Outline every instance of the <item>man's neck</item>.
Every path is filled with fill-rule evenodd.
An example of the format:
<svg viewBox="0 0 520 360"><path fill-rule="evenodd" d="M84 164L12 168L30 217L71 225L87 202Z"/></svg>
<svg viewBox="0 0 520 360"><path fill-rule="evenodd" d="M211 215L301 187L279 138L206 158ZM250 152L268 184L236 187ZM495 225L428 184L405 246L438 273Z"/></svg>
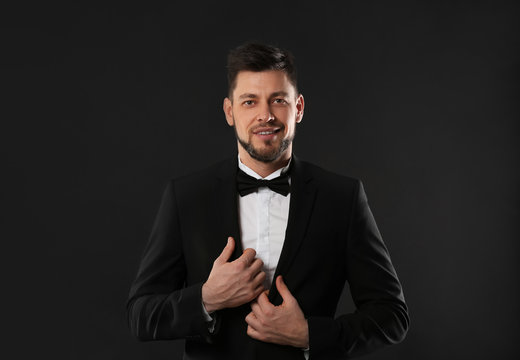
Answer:
<svg viewBox="0 0 520 360"><path fill-rule="evenodd" d="M257 160L253 158L243 149L239 145L239 154L241 162L245 165L263 178L264 178L271 174L277 170L282 168L286 166L289 162L291 155L292 151L290 146L280 157L272 162L264 162Z"/></svg>

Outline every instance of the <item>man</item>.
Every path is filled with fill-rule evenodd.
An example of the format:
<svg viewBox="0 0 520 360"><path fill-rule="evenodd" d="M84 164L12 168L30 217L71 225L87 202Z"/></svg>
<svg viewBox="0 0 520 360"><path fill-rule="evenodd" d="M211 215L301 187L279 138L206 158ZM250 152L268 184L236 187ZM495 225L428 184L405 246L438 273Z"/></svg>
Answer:
<svg viewBox="0 0 520 360"><path fill-rule="evenodd" d="M298 159L291 153L296 124L303 119L304 99L297 89L296 73L292 56L284 50L260 44L246 44L231 51L228 60L229 93L223 105L227 123L235 129L239 155L192 175L172 180L167 187L128 302L129 321L132 332L141 340L186 339L184 359L344 359L401 341L407 332L409 320L400 284L371 213L360 181L334 174ZM349 285L351 294L357 308L356 312L334 318L336 307L346 281Z"/></svg>

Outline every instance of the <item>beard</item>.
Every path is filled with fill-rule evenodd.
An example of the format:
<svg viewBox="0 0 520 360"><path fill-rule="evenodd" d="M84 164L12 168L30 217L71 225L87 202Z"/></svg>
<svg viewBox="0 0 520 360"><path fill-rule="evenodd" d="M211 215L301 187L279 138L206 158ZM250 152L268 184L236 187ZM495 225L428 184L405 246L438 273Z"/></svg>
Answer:
<svg viewBox="0 0 520 360"><path fill-rule="evenodd" d="M253 159L266 163L270 163L280 158L280 157L289 147L291 145L294 138L294 134L291 136L281 141L278 146L272 146L268 148L264 149L256 149L252 143L240 138L236 130L236 126L233 126L236 137L239 143ZM269 142L270 146L274 142ZM282 127L281 131L284 129Z"/></svg>

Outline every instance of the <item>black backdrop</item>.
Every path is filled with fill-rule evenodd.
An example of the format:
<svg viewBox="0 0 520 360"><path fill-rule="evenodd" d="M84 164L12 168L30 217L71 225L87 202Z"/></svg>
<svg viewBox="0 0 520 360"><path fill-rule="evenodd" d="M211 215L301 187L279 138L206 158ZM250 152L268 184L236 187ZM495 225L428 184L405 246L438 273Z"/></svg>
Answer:
<svg viewBox="0 0 520 360"><path fill-rule="evenodd" d="M137 343L127 331L124 304L167 179L184 174L231 155L237 151L232 131L226 124L220 107L226 92L225 59L228 49L252 38L292 49L299 65L300 88L306 99L305 118L296 131L295 151L299 156L337 172L361 178L401 279L410 308L412 323L406 342L366 357L370 359L513 359L520 332L518 264L519 165L519 12L513 1L308 1L283 2L195 1L159 5L89 6L75 4L4 7L1 13L2 161L2 354L2 358L105 359L180 359L182 342ZM338 311L352 308L347 296Z"/></svg>

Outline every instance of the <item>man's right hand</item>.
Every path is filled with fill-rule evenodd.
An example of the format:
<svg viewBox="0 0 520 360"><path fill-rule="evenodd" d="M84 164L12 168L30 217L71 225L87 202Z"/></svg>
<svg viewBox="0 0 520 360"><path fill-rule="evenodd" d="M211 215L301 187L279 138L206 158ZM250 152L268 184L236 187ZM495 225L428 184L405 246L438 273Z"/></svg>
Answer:
<svg viewBox="0 0 520 360"><path fill-rule="evenodd" d="M264 290L263 283L266 277L266 273L262 271L263 263L260 259L255 258L256 254L255 250L250 248L246 249L240 257L232 262L228 262L235 248L235 243L233 238L229 237L228 242L220 255L214 262L212 269L208 278L202 287L202 301L208 313L225 308L237 307L253 300Z"/></svg>

